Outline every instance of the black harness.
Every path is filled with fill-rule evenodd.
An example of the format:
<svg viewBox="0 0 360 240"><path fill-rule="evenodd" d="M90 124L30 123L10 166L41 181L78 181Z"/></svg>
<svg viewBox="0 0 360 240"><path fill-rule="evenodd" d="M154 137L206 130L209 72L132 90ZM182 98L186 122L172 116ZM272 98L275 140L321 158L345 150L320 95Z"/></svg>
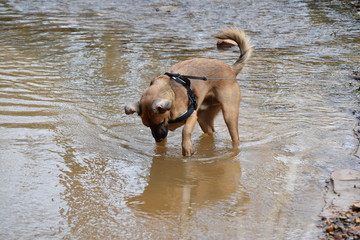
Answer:
<svg viewBox="0 0 360 240"><path fill-rule="evenodd" d="M197 103L196 98L190 86L190 82L189 78L204 80L207 80L206 77L188 76L166 72L165 75L169 76L172 79L186 88L190 103L188 108L186 112L185 112L177 118L173 120L169 120L168 123L178 123L183 121L190 117L193 112L197 109Z"/></svg>

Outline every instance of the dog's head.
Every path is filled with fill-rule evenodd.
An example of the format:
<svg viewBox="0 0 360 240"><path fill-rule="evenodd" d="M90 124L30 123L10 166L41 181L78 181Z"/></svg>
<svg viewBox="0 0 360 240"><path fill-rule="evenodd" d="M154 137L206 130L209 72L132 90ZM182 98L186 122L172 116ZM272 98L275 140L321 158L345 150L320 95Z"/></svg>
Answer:
<svg viewBox="0 0 360 240"><path fill-rule="evenodd" d="M164 91L165 87L163 83L161 84L155 84L156 81L152 81L150 85L144 92L139 102L129 104L125 106L125 114L132 114L136 112L141 118L144 125L150 128L153 136L156 142L160 142L164 140L167 136L168 132L168 121L170 117L170 110L172 106L172 101L167 98L167 91Z"/></svg>

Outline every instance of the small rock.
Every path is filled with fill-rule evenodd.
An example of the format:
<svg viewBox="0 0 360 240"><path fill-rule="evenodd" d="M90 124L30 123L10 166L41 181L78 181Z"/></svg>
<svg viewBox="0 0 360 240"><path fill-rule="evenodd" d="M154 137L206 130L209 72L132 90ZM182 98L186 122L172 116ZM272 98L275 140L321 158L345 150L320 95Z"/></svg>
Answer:
<svg viewBox="0 0 360 240"><path fill-rule="evenodd" d="M347 214L346 215L347 217L351 217L354 213L355 212L349 211L345 213Z"/></svg>
<svg viewBox="0 0 360 240"><path fill-rule="evenodd" d="M334 236L334 239L337 240L342 240L343 239L342 234L338 233L337 232Z"/></svg>
<svg viewBox="0 0 360 240"><path fill-rule="evenodd" d="M355 235L356 234L360 234L360 226L354 226L356 227L351 227L349 230L349 232Z"/></svg>
<svg viewBox="0 0 360 240"><path fill-rule="evenodd" d="M340 216L339 219L343 221L344 221L350 217L346 216Z"/></svg>
<svg viewBox="0 0 360 240"><path fill-rule="evenodd" d="M358 202L352 205L352 210L355 211L360 211L360 202Z"/></svg>
<svg viewBox="0 0 360 240"><path fill-rule="evenodd" d="M335 226L333 225L329 225L331 226L328 226L324 229L329 233L333 233L334 229L335 231Z"/></svg>

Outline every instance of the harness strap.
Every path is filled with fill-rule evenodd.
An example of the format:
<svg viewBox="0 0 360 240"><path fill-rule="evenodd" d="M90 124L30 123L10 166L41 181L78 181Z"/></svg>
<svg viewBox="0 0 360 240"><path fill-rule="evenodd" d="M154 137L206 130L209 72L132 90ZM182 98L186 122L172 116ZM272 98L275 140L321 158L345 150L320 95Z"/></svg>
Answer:
<svg viewBox="0 0 360 240"><path fill-rule="evenodd" d="M172 79L183 86L187 89L187 94L189 98L190 103L188 108L186 112L185 112L177 118L173 120L170 120L167 122L172 123L178 123L183 121L190 117L193 112L197 109L197 103L196 98L190 86L190 81L187 76L182 75L178 74L170 73L166 72L165 75L169 76Z"/></svg>
<svg viewBox="0 0 360 240"><path fill-rule="evenodd" d="M165 74L171 77L185 78L189 78L194 79L202 80L206 81L208 78L204 76L195 76L183 75L174 73L170 73L166 72Z"/></svg>

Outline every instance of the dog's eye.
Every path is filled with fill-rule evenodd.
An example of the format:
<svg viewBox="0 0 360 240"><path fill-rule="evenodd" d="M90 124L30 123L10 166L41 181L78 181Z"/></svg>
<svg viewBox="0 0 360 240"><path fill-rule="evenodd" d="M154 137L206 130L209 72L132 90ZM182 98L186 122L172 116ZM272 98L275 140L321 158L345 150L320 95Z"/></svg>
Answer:
<svg viewBox="0 0 360 240"><path fill-rule="evenodd" d="M150 83L150 86L153 85L154 81L153 79Z"/></svg>

